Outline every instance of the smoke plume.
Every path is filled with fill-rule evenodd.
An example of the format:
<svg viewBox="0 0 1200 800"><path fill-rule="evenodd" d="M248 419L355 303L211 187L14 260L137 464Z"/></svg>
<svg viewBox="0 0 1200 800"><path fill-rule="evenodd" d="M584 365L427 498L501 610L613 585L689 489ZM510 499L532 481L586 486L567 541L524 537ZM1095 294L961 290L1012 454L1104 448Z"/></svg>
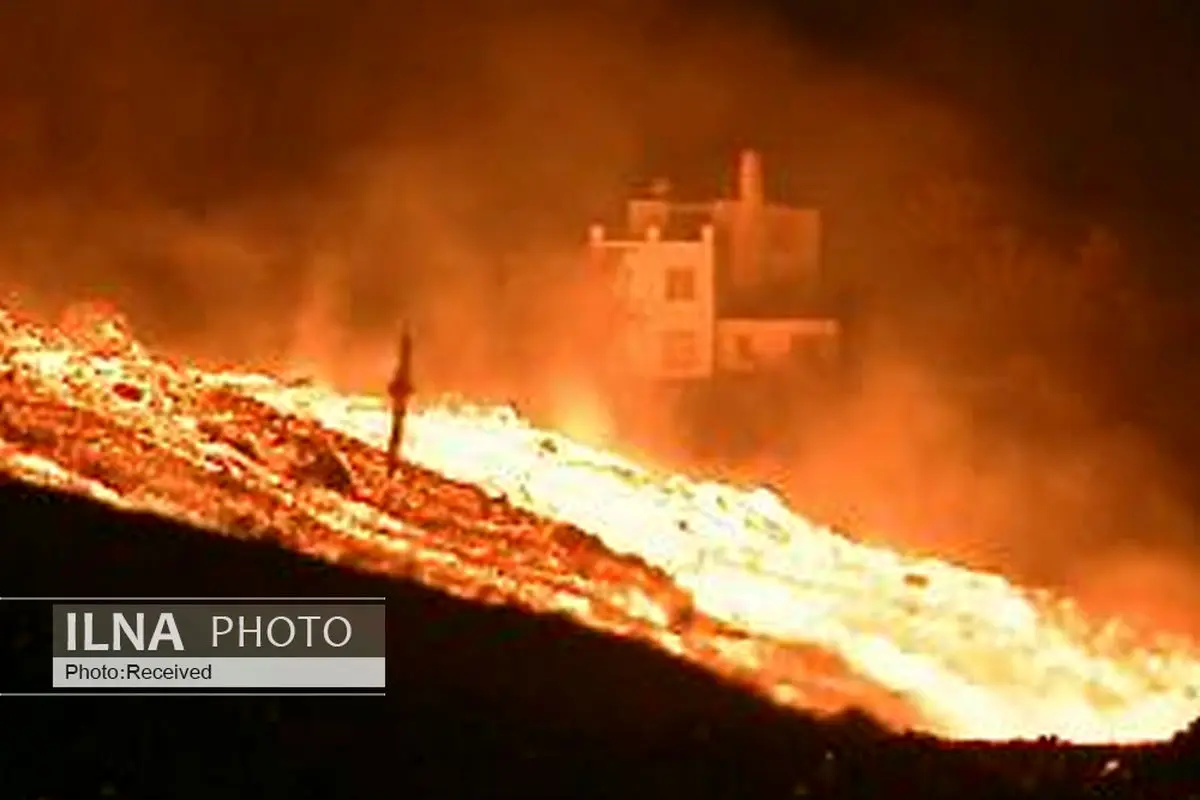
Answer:
<svg viewBox="0 0 1200 800"><path fill-rule="evenodd" d="M917 85L888 78L866 58L782 37L777 19L744 11L703 11L679 2L600 2L548 10L541 4L483 2L440 11L382 2L244 3L46 0L7 4L0 18L0 279L26 303L53 315L75 300L102 296L123 309L149 344L192 357L316 375L351 390L381 390L403 319L415 326L418 392L514 402L553 424L681 466L779 484L797 506L863 536L994 567L1175 627L1195 624L1195 516L1177 488L1179 470L1149 432L1115 423L1082 373L1063 368L1089 351L1084 308L1063 304L1059 283L1012 294L1014 308L1032 304L1051 325L1039 346L996 348L1033 328L1034 315L997 321L954 294L1017 245L993 223L1034 218L1054 203L1004 154L1004 135ZM651 395L613 383L603 364L608 301L581 259L587 223L620 215L620 202L640 182L665 172L681 192L709 197L728 190L734 152L747 144L764 150L769 195L824 210L832 282L861 301L861 388L821 411L782 419L779 438L799 442L794 454L701 464L677 438L670 415ZM959 190L915 217L907 203L927 185L956 185L987 186L987 203ZM633 416L655 435L622 442L619 415ZM1046 255L1037 274L1056 275L1062 263ZM938 39L937 27L919 27L915 40ZM1004 294L1002 281L986 285L984 298Z"/></svg>

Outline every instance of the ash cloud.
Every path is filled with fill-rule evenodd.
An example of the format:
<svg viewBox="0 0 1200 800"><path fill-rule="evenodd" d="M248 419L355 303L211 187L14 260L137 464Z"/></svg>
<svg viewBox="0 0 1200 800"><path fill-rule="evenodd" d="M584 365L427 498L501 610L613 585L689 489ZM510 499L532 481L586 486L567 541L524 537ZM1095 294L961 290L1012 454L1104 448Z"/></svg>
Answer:
<svg viewBox="0 0 1200 800"><path fill-rule="evenodd" d="M994 368L985 390L969 386L909 354L888 356L881 353L873 357L859 395L823 411L819 421L793 427L802 442L791 459L750 459L738 476L771 475L794 506L861 539L1002 573L1019 582L1064 592L1096 613L1120 616L1148 628L1199 635L1195 509L1185 501L1179 464L1170 460L1144 431L1103 417L1045 364L1032 361ZM1020 418L985 408L997 404L1021 408Z"/></svg>
<svg viewBox="0 0 1200 800"><path fill-rule="evenodd" d="M862 299L864 377L860 389L821 411L785 419L779 438L799 441L798 454L719 465L726 475L780 484L798 507L870 538L956 557L1069 591L1175 627L1192 625L1196 517L1178 489L1180 471L1145 430L1113 423L1091 371L1065 367L1094 359L1086 306L1062 304L1053 281L1012 301L1038 300L1039 313L999 322L960 300L973 252L984 269L1008 243L1002 224L1064 217L1004 147L1005 133L944 101L928 83L902 83L860 51L786 40L770 15L698 10L686 3L609 1L550 10L539 4L489 3L407 10L388 2L245 3L46 0L4 5L0 19L0 280L51 314L74 300L102 295L124 309L149 343L198 358L313 373L349 389L380 391L402 318L415 323L419 391L516 402L552 424L629 449L614 422L616 394L653 435L635 443L666 463L697 467L655 399L613 383L600 366L606 306L580 259L587 223L617 213L632 184L665 172L682 191L707 197L726 190L735 150L750 144L764 150L770 194L824 209L833 277ZM987 189L985 202L958 194L922 217L908 207L926 188L964 179ZM871 46L891 52L932 44L942 56L953 34L924 23ZM998 346L1047 316L1058 320L1042 343L986 365ZM1065 258L1032 249L1048 276L1060 272ZM979 58L971 70L994 78L1004 64Z"/></svg>

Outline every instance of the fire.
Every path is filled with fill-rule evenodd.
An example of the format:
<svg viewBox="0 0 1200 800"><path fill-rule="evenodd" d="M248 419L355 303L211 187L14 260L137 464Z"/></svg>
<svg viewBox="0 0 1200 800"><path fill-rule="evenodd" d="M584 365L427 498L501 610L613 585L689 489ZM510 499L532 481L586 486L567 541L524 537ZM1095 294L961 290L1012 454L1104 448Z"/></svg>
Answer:
<svg viewBox="0 0 1200 800"><path fill-rule="evenodd" d="M301 545L330 553L350 546L425 560L417 577L456 590L486 584L505 601L570 614L594 627L647 640L727 676L736 676L781 703L802 707L822 706L814 685L837 686L851 702L894 720L900 695L920 712L912 723L950 737L999 739L1049 735L1080 742L1127 742L1163 738L1183 728L1200 710L1200 651L1189 641L1140 635L1115 621L1095 624L1067 600L1013 586L1004 577L868 546L806 520L770 494L663 474L526 423L509 410L446 401L419 407L407 430L406 455L424 468L487 493L473 517L455 516L456 533L440 538L415 528L378 474L388 410L378 398L346 396L320 386L288 386L269 376L204 372L155 360L131 341L114 354L111 325L99 351L84 340L7 316L0 320L0 336L10 381L18 372L24 389L114 420L194 470L217 462L260 507L269 502L288 532L292 513L337 534L336 540L284 532ZM101 480L17 440L9 420L0 433L8 443L0 456L4 469L118 502L213 524L214 511L192 508L202 482L193 476L182 490L172 481ZM232 457L228 443L268 435L297 444L326 431L336 436L360 487L336 492L308 489L288 476L289 455L276 464ZM517 534L506 504L597 536L605 551L584 565L578 547L555 550L552 537L533 542L532 515ZM542 553L499 549L514 536ZM684 591L694 604L695 618L677 615ZM844 671L812 656L819 649L845 663ZM226 429L223 446L203 432ZM233 497L224 495L218 506L226 515ZM886 691L871 693L855 675ZM612 568L594 568L601 556Z"/></svg>
<svg viewBox="0 0 1200 800"><path fill-rule="evenodd" d="M567 521L599 536L615 552L636 554L667 571L704 612L752 631L785 640L817 644L838 653L863 674L912 699L943 734L969 738L1012 738L1048 735L1081 742L1139 741L1166 736L1184 727L1200 708L1200 655L1190 642L1165 638L1145 644L1117 621L1092 626L1069 601L1014 587L1001 576L977 573L935 560L909 558L889 550L862 545L790 512L775 495L664 475L527 425L508 410L429 406L413 421L406 448L412 458L442 473L501 492L538 514ZM321 389L287 390L265 384L256 394L281 409L312 415L326 424L378 446L386 432L386 408L370 398L348 398Z"/></svg>

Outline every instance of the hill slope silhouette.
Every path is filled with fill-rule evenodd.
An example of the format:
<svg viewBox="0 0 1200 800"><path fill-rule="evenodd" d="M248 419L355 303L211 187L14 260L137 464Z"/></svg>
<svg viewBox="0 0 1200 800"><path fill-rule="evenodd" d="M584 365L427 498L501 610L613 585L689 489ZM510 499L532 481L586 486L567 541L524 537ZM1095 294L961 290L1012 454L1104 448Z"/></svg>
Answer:
<svg viewBox="0 0 1200 800"><path fill-rule="evenodd" d="M648 646L604 636L560 618L469 603L403 580L367 575L258 543L229 539L149 515L120 512L85 499L0 479L0 596L385 596L388 604L388 689L386 698L263 698L233 697L132 698L3 698L0 702L0 770L6 797L516 797L818 797L877 796L960 797L968 791L990 797L1185 796L1200 789L1200 755L1195 732L1155 749L1067 748L1048 741L1013 746L949 744L918 736L893 737L855 714L824 722L786 711ZM4 673L51 668L43 655L27 649L14 631L4 631Z"/></svg>

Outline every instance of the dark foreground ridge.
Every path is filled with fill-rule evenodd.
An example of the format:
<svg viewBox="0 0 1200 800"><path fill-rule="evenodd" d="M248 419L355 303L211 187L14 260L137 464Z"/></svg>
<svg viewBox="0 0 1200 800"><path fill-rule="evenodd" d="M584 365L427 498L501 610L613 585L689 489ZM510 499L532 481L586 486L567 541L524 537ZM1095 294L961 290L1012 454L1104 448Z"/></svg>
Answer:
<svg viewBox="0 0 1200 800"><path fill-rule="evenodd" d="M891 737L858 717L822 722L784 712L648 647L595 634L564 620L466 603L412 583L360 574L259 544L218 537L147 515L123 514L90 501L0 481L0 596L387 596L389 607L388 698L1 698L0 706L0 796L19 798L100 797L213 798L252 797L736 797L1123 797L1200 798L1200 729L1159 747L1138 749L1070 748L1048 742L1006 746L952 745L917 736ZM5 659L20 644L5 631Z"/></svg>

